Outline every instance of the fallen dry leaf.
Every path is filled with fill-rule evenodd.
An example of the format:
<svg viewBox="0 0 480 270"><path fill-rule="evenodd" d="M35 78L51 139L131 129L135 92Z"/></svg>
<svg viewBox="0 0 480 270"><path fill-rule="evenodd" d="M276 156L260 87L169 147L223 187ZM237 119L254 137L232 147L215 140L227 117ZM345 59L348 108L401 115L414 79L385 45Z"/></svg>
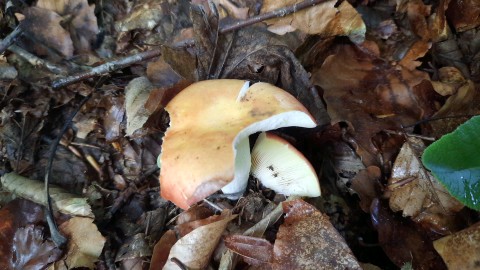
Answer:
<svg viewBox="0 0 480 270"><path fill-rule="evenodd" d="M60 24L62 20L61 16L55 12L47 9L36 7L29 7L24 11L25 19L22 21L23 27L28 34L27 36L33 37L34 39L38 40L43 44L55 50L63 55L64 57L69 58L73 56L73 51L74 49L71 37L68 31L63 28Z"/></svg>
<svg viewBox="0 0 480 270"><path fill-rule="evenodd" d="M435 248L447 265L449 269L456 269L471 270L478 269L480 264L480 223L476 223L468 228L451 235L446 236L438 240L433 243Z"/></svg>
<svg viewBox="0 0 480 270"><path fill-rule="evenodd" d="M203 269L208 265L211 256L229 222L237 216L235 215L231 215L220 220L197 228L178 240L171 249L167 262L163 269L166 270L173 269L177 270L180 269L178 265L171 260L173 257L177 259L189 268L198 269Z"/></svg>
<svg viewBox="0 0 480 270"><path fill-rule="evenodd" d="M176 234L174 230L168 230L160 239L155 245L152 254L150 265L150 269L153 270L158 269L162 269L167 262L170 251L173 246L177 241Z"/></svg>
<svg viewBox="0 0 480 270"><path fill-rule="evenodd" d="M44 228L40 226L29 225L29 226L18 229L15 233L12 246L13 256L11 259L12 265L11 269L44 269L49 264L58 260L63 253L61 249L57 248L55 244L52 241L44 239Z"/></svg>
<svg viewBox="0 0 480 270"><path fill-rule="evenodd" d="M86 267L92 269L94 268L94 264L98 259L104 246L106 240L98 230L96 225L93 223L93 219L82 217L74 217L60 225L59 229L68 239L67 250L65 256L48 269L55 270L63 270L81 267Z"/></svg>
<svg viewBox="0 0 480 270"><path fill-rule="evenodd" d="M480 3L476 0L465 0L459 1L451 0L446 13L448 19L454 26L457 31L462 32L476 27L480 25Z"/></svg>
<svg viewBox="0 0 480 270"><path fill-rule="evenodd" d="M0 269L13 269L12 263L15 263L12 246L14 245L14 237L16 233L20 228L29 226L29 224L36 224L43 221L44 217L43 207L28 200L20 199L16 199L2 206L0 210L0 257L3 258L0 262ZM24 234L26 231L23 231Z"/></svg>
<svg viewBox="0 0 480 270"><path fill-rule="evenodd" d="M144 3L139 4L135 6L133 10L129 13L127 17L115 23L115 27L117 31L121 32L130 31L136 29L143 29L152 30L159 23L162 18L163 13L161 5L155 1L144 1Z"/></svg>
<svg viewBox="0 0 480 270"><path fill-rule="evenodd" d="M369 213L371 204L374 199L380 197L381 193L381 188L380 181L382 174L380 168L376 166L370 166L358 172L352 180L352 184L351 188L357 193L360 199L360 206L364 212Z"/></svg>
<svg viewBox="0 0 480 270"><path fill-rule="evenodd" d="M273 246L270 242L265 239L261 238L243 235L230 235L224 238L226 247L231 250L238 254L240 254L247 263L254 266L261 266L265 268L271 267L271 263L273 259Z"/></svg>
<svg viewBox="0 0 480 270"><path fill-rule="evenodd" d="M19 196L33 201L46 206L46 202L44 190L44 183L39 181L28 179L13 172L4 175L1 177L1 181L3 188ZM57 186L50 185L50 193L52 200L52 204L55 210L59 211L65 214L89 217L94 217L93 213L90 206L87 202L87 199L73 194Z"/></svg>
<svg viewBox="0 0 480 270"><path fill-rule="evenodd" d="M362 269L353 254L344 240L330 222L328 216L324 215L314 207L300 199L282 202L283 211L286 214L284 222L279 228L274 245L270 244L267 240L255 237L236 235L226 237L226 246L242 256L246 262L254 266L261 266L262 269Z"/></svg>
<svg viewBox="0 0 480 270"><path fill-rule="evenodd" d="M73 43L73 45L77 52L88 52L92 49L92 45L96 40L99 29L97 23L97 18L94 13L95 9L95 5L89 5L87 0L39 0L35 6L53 11L62 16L70 15L72 18L68 20L68 25L64 25L69 32Z"/></svg>
<svg viewBox="0 0 480 270"><path fill-rule="evenodd" d="M148 119L152 112L148 112L145 107L145 104L149 98L150 94L154 87L150 81L145 77L140 77L130 81L130 82L125 89L125 103L127 120L126 135L130 136L134 134L134 132L143 127L143 126Z"/></svg>
<svg viewBox="0 0 480 270"><path fill-rule="evenodd" d="M429 224L433 227L437 227L436 232L440 233L439 227L445 234L453 230L447 227L443 223L442 216L451 216L460 211L464 206L447 192L447 191L433 175L427 170L423 166L420 158L425 148L424 142L417 138L409 137L401 149L393 165L391 178L388 181L388 189L392 192L389 200L390 208L395 212L402 211L403 216L414 217L416 222L421 222L424 226Z"/></svg>
<svg viewBox="0 0 480 270"><path fill-rule="evenodd" d="M340 45L337 52L327 58L320 69L313 71L312 81L323 88L329 114L332 119L332 124L345 120L353 129L353 135L358 145L357 152L366 166L378 165L377 157L378 149L372 142L372 137L385 130L396 130L415 122L424 116L424 110L429 107L420 97L416 96L415 87L428 78L426 73L416 70L411 71L400 66L394 66L378 57L378 49L375 44L366 42L364 45L369 47L357 47L353 45Z"/></svg>
<svg viewBox="0 0 480 270"><path fill-rule="evenodd" d="M286 215L284 223L280 226L274 246L274 252L273 269L361 269L360 265L344 240L330 222L328 217L309 204L301 200L296 200L283 203L283 208Z"/></svg>
<svg viewBox="0 0 480 270"><path fill-rule="evenodd" d="M460 71L454 67L444 67L439 70L440 81L434 81L432 85L436 91L447 96L449 96L443 105L432 117L439 119L428 123L428 135L438 138L454 130L469 118L468 115L474 115L480 113L480 107L478 106L480 97L473 81L465 79ZM459 115L465 115L465 117L450 117L453 116L457 116Z"/></svg>
<svg viewBox="0 0 480 270"><path fill-rule="evenodd" d="M345 0L337 6L337 0L331 0L316 5L307 9L301 10L289 15L272 19L266 21L269 26L269 30L278 34L283 34L297 30L297 29L308 34L317 34L323 37L340 36L348 36L354 43L362 43L365 37L366 27L359 13ZM265 0L262 7L261 13L266 13L281 8L297 4L302 1L296 0L277 1L271 0L269 1Z"/></svg>
<svg viewBox="0 0 480 270"><path fill-rule="evenodd" d="M392 212L385 201L380 201L377 197L372 203L370 213L373 226L378 230L378 242L391 261L399 267L401 267L407 263L411 263L414 269L446 269L446 268L441 258L433 247L432 241L422 229L417 226L411 221L402 218Z"/></svg>

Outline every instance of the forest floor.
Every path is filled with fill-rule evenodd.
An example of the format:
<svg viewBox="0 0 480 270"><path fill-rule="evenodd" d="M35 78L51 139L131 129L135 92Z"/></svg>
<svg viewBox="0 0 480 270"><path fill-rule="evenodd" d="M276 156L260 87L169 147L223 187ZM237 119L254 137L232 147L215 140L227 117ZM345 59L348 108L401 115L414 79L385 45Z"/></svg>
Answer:
<svg viewBox="0 0 480 270"><path fill-rule="evenodd" d="M0 216L0 269L396 269L480 269L480 215L467 202L480 202L480 189L456 198L424 166L421 158L425 148L480 112L480 3L476 0L284 0L191 0L42 0L34 1L1 1L0 15L0 149L1 153ZM290 145L320 179L307 189L301 177L291 183L269 183L250 175L246 190L239 196L229 196L218 190L232 180L235 155L233 138L252 121L234 131L215 121L231 113L222 99L227 91L220 87L209 95L190 96L182 91L198 81L232 79L251 81L251 90L265 82L277 86L298 111L315 121L316 128L282 127L267 134ZM201 160L172 164L167 148L158 163L163 144L181 132L163 137L174 120L189 133L177 146L202 155ZM202 125L214 122L215 132L231 136L222 155L207 155L217 141L198 137L213 131ZM273 116L271 102L256 104L250 115L258 122ZM196 168L219 170L224 167L228 169L197 183ZM319 183L322 195L309 198L293 192L296 187L315 193ZM260 128L245 138L253 148ZM478 158L469 165L479 169ZM294 176L300 166L290 169ZM182 102L179 93L190 100Z"/></svg>

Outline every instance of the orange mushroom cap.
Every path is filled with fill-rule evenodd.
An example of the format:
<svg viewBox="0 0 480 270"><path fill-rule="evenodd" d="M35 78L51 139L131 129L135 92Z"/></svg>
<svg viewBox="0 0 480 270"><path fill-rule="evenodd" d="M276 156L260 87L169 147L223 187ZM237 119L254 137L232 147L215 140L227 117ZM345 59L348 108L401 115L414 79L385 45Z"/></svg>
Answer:
<svg viewBox="0 0 480 270"><path fill-rule="evenodd" d="M267 83L256 83L249 87L247 81L222 79L197 82L186 88L167 104L166 109L170 116L170 126L167 130L163 139L162 152L157 160L161 167L160 176L161 197L169 200L184 209L223 188L224 193L245 190L250 169L250 158L248 136L256 132L271 130L283 127L294 126L311 128L316 126L315 120L301 103L286 91Z"/></svg>

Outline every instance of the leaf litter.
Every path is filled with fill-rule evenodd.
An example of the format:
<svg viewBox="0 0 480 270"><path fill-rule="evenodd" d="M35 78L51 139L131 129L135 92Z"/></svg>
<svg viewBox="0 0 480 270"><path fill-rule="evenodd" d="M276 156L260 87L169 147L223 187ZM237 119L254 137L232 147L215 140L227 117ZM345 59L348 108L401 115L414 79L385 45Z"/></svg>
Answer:
<svg viewBox="0 0 480 270"><path fill-rule="evenodd" d="M306 269L311 265L332 269L377 267L388 269L409 265L414 269L469 269L478 261L473 254L478 254L478 213L456 202L418 160L425 145L451 131L478 112L480 70L479 5L475 0L327 1L318 1L290 14L292 5L304 5L304 1L231 0L209 1L130 1L40 0L32 5L28 2L3 3L0 24L1 43L10 42L1 58L0 141L2 182L0 196L2 269L29 268L162 269L203 268L240 269L250 264L273 268ZM160 196L157 161L169 117L163 107L189 84L202 80L220 78L268 82L284 89L301 102L318 122L314 130L282 129L275 132L305 155L320 178L322 197L299 202L277 194L250 177L247 192L237 201L215 194L184 212ZM43 179L50 147L70 114L84 96L91 94L90 99L79 111L63 138L53 163L52 182L59 186L50 188L55 204L55 219L69 243L63 247L55 247L42 207L32 202L45 204L44 184L30 179ZM247 21L257 16L264 22L253 24ZM275 10L284 16L264 17ZM59 80L65 86L53 88Z"/></svg>

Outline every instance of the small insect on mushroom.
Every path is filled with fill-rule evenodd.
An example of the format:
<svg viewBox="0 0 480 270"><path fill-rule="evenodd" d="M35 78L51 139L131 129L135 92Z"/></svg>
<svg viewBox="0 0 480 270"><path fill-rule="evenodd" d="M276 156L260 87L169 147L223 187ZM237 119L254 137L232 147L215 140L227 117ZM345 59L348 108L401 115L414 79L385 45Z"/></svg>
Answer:
<svg viewBox="0 0 480 270"><path fill-rule="evenodd" d="M299 196L316 197L321 195L319 181L314 169L304 155L296 149L288 142L280 137L271 133L262 132L259 136L256 142L251 155L252 161L251 173L255 177L266 187L271 189L278 193L290 196L294 195Z"/></svg>

